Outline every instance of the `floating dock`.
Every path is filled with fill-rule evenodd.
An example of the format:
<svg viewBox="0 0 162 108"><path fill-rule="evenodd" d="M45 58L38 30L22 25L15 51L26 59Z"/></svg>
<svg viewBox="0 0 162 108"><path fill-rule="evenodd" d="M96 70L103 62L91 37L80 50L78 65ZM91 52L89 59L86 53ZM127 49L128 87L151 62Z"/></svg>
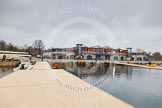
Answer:
<svg viewBox="0 0 162 108"><path fill-rule="evenodd" d="M32 70L20 70L12 73L0 79L0 108L132 108L134 107L130 105L97 88L80 79L69 73L61 69L55 70L51 69L50 65L46 62L37 62L34 66Z"/></svg>
<svg viewBox="0 0 162 108"><path fill-rule="evenodd" d="M113 62L116 64L129 66L138 67L150 69L162 70L162 67L153 67L144 65L132 64L125 63L119 62Z"/></svg>
<svg viewBox="0 0 162 108"><path fill-rule="evenodd" d="M147 63L148 65L148 61L115 61L101 60L97 60L98 61L96 62L96 60L74 60L61 59L58 59L54 60L46 60L52 63L66 63L70 62L74 63L79 62L90 63L94 62L92 63L98 63L98 64L103 63L112 63L120 65L124 65L128 66L139 67L143 68L152 69L162 70L162 66L152 67L153 66L146 66ZM162 62L153 61L152 63L155 64L161 64L162 65Z"/></svg>

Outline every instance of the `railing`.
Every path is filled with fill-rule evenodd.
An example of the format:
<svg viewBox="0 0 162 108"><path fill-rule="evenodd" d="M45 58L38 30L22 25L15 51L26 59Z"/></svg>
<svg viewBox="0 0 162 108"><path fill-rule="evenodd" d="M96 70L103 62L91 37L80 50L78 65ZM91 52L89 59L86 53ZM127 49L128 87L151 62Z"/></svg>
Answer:
<svg viewBox="0 0 162 108"><path fill-rule="evenodd" d="M82 51L82 54L113 54L109 52L99 52L87 51Z"/></svg>
<svg viewBox="0 0 162 108"><path fill-rule="evenodd" d="M57 51L53 52L43 52L45 53L49 54L47 53L54 54L65 54L69 53L73 53L75 52L65 51Z"/></svg>
<svg viewBox="0 0 162 108"><path fill-rule="evenodd" d="M127 54L122 53L118 53L106 52L96 52L90 51L92 52L88 51L82 51L82 54L102 54L107 55L105 54L114 55L122 55L120 56L125 55Z"/></svg>

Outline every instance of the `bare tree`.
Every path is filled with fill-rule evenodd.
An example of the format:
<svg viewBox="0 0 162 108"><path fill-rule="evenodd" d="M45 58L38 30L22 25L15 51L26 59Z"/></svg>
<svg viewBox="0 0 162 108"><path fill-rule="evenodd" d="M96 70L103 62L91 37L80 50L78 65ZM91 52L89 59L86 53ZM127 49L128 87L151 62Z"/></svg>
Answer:
<svg viewBox="0 0 162 108"><path fill-rule="evenodd" d="M154 52L152 55L153 60L162 60L162 56L160 52Z"/></svg>
<svg viewBox="0 0 162 108"><path fill-rule="evenodd" d="M6 42L4 40L0 40L0 50L5 50L6 48Z"/></svg>
<svg viewBox="0 0 162 108"><path fill-rule="evenodd" d="M28 45L26 44L24 44L24 48L23 46L24 51L28 51Z"/></svg>
<svg viewBox="0 0 162 108"><path fill-rule="evenodd" d="M11 43L8 44L8 49L9 51L13 51L14 49L14 45Z"/></svg>
<svg viewBox="0 0 162 108"><path fill-rule="evenodd" d="M44 44L42 40L35 40L33 44L33 46L36 51L37 55L41 55L41 53L44 48Z"/></svg>

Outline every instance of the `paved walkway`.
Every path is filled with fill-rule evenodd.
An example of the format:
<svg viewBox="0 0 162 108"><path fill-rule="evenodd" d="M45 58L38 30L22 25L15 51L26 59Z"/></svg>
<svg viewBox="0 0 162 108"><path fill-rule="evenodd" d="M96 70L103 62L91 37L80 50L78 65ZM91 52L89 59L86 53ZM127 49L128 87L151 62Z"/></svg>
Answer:
<svg viewBox="0 0 162 108"><path fill-rule="evenodd" d="M133 107L120 100L96 88L90 90L91 85L83 81L67 72L63 70L52 70L47 62L37 62L33 69L34 70L20 70L0 79L0 108L131 108Z"/></svg>

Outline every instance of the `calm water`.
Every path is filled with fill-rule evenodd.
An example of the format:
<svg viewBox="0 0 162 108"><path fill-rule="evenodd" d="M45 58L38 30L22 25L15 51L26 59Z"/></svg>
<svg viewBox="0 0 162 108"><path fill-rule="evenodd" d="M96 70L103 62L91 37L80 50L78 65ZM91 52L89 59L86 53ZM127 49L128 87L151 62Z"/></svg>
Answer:
<svg viewBox="0 0 162 108"><path fill-rule="evenodd" d="M92 65L91 64L84 66L77 66L73 64L65 64L65 70L90 83L97 86L99 88L106 92L111 94L116 97L132 105L137 108L162 108L162 70L158 70L139 68L125 66L113 65L106 64Z"/></svg>
<svg viewBox="0 0 162 108"><path fill-rule="evenodd" d="M13 72L13 68L0 68L0 78L1 78Z"/></svg>

